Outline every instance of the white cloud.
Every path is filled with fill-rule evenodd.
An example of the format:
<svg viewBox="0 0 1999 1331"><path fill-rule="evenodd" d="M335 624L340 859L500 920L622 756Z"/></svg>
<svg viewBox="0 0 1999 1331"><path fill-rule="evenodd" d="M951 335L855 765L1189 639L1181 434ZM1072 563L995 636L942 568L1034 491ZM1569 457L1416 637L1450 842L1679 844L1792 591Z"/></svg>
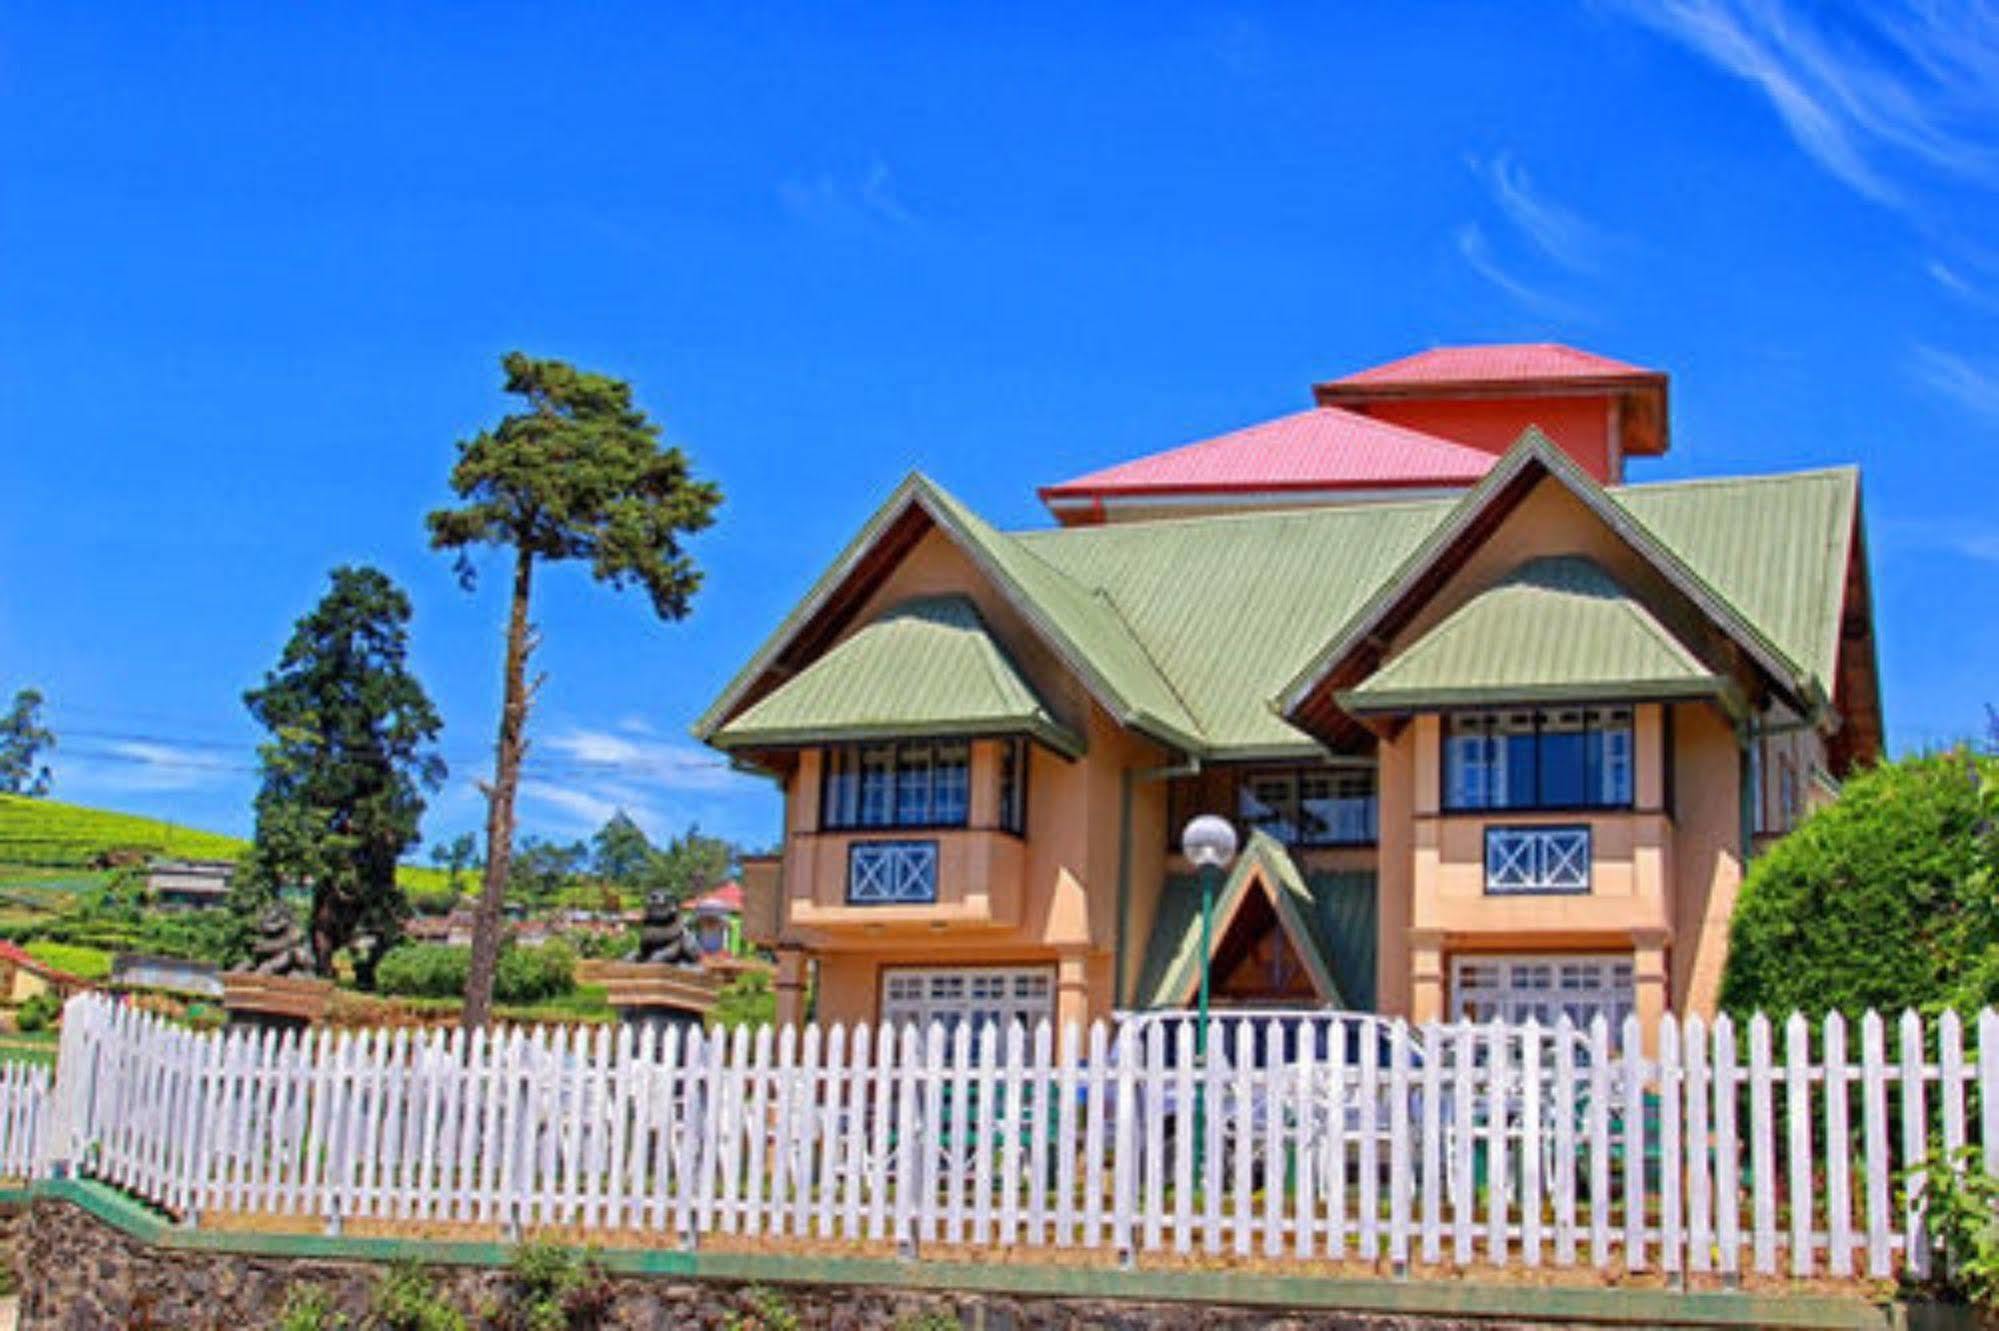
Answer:
<svg viewBox="0 0 1999 1331"><path fill-rule="evenodd" d="M1921 0L1832 11L1795 7L1776 0L1627 0L1620 7L1761 91L1798 145L1832 175L1871 200L1915 211L1913 176L1919 169L1990 185L1999 173L1999 11L1985 5L1948 5ZM1837 30L1826 18L1837 11L1847 26Z"/></svg>
<svg viewBox="0 0 1999 1331"><path fill-rule="evenodd" d="M1993 422L1999 422L1999 367L1975 363L1956 353L1920 344L1912 352L1911 369L1919 382L1975 414Z"/></svg>
<svg viewBox="0 0 1999 1331"><path fill-rule="evenodd" d="M794 217L814 223L853 227L886 226L905 227L917 223L916 215L902 200L886 163L877 158L857 177L840 177L826 172L807 179L792 178L781 182L777 191L780 202Z"/></svg>
<svg viewBox="0 0 1999 1331"><path fill-rule="evenodd" d="M588 728L573 728L537 741L528 765L547 769L546 775L571 773L591 777L624 779L663 789L686 791L721 791L739 788L749 779L731 769L725 758L715 752L637 734Z"/></svg>
<svg viewBox="0 0 1999 1331"><path fill-rule="evenodd" d="M629 815L656 843L682 831L697 820L717 832L765 835L762 816L751 816L774 798L769 783L733 770L722 756L696 747L636 734L621 721L616 730L575 726L535 741L529 753L520 790L530 831L538 824L553 835L587 836L620 810Z"/></svg>
<svg viewBox="0 0 1999 1331"><path fill-rule="evenodd" d="M109 741L84 752L66 756L59 747L50 760L62 781L93 789L117 792L171 792L207 789L235 780L250 770L244 760L151 741Z"/></svg>
<svg viewBox="0 0 1999 1331"><path fill-rule="evenodd" d="M1605 253L1611 246L1611 238L1595 224L1538 191L1526 171L1503 152L1488 161L1472 157L1470 165L1490 191L1496 204L1513 224L1551 259L1576 272L1593 272L1602 268Z"/></svg>
<svg viewBox="0 0 1999 1331"><path fill-rule="evenodd" d="M1465 223L1457 229L1454 239L1460 255L1471 268L1487 281L1530 309L1547 316L1567 321L1581 321L1583 314L1569 303L1514 275L1494 255L1482 229L1475 223Z"/></svg>

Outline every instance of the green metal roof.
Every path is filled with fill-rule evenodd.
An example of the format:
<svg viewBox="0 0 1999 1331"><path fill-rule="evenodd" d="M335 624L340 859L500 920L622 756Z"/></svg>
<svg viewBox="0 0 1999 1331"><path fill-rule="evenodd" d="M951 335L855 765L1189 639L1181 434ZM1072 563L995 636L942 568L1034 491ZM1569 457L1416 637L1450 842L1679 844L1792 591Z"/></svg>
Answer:
<svg viewBox="0 0 1999 1331"><path fill-rule="evenodd" d="M1082 752L1083 742L1056 719L991 635L969 598L950 596L911 601L893 608L831 649L800 673L713 733L710 741L724 748L768 747L902 735L1030 734L1071 756Z"/></svg>
<svg viewBox="0 0 1999 1331"><path fill-rule="evenodd" d="M1356 687L1340 694L1340 706L1353 713L1416 711L1475 701L1499 703L1593 698L1703 696L1720 693L1728 682L1711 671L1600 565L1584 557L1566 556L1529 561L1464 604Z"/></svg>
<svg viewBox="0 0 1999 1331"><path fill-rule="evenodd" d="M1372 1001L1374 961L1374 874L1362 872L1314 875L1309 881L1281 843L1260 830L1254 831L1216 897L1212 946L1220 947L1232 918L1259 879L1268 886L1276 916L1326 1001L1334 1006L1365 1009ZM1142 967L1136 1005L1145 1009L1184 1006L1197 988L1199 980L1201 911L1198 879L1184 874L1167 879Z"/></svg>
<svg viewBox="0 0 1999 1331"><path fill-rule="evenodd" d="M1462 497L1430 501L1362 504L1011 533L1000 532L923 476L904 482L694 728L703 739L717 732L892 520L918 504L993 582L1106 709L1127 725L1187 752L1220 759L1312 753L1316 742L1283 720L1273 702L1323 658L1331 642L1491 490L1483 485ZM1530 438L1514 451L1514 464L1534 460L1575 490L1744 640L1823 691L1834 677L1846 563L1858 507L1858 477L1851 469L1777 476L1603 488L1542 441Z"/></svg>

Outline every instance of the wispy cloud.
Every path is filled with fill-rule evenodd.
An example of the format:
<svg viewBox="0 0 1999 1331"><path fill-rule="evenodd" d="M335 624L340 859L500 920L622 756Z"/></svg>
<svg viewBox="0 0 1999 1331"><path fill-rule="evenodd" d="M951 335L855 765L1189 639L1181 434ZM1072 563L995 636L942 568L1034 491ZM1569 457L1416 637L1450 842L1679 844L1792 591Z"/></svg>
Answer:
<svg viewBox="0 0 1999 1331"><path fill-rule="evenodd" d="M111 741L79 754L66 755L58 748L54 764L64 783L109 792L175 792L207 789L241 778L248 769L244 760L162 743L141 741Z"/></svg>
<svg viewBox="0 0 1999 1331"><path fill-rule="evenodd" d="M850 177L821 173L810 178L790 178L778 184L779 203L796 218L821 225L880 227L908 227L918 222L915 214L902 199L887 163L876 158L863 173Z"/></svg>
<svg viewBox="0 0 1999 1331"><path fill-rule="evenodd" d="M1469 165L1487 187L1500 210L1546 256L1566 268L1585 273L1599 271L1613 242L1608 233L1576 212L1550 198L1536 187L1526 170L1513 161L1510 154L1502 152L1488 160L1472 157Z"/></svg>
<svg viewBox="0 0 1999 1331"><path fill-rule="evenodd" d="M689 745L658 739L629 725L626 717L614 728L572 727L535 741L519 790L529 826L560 836L587 836L620 810L629 815L655 842L675 834L694 821L721 831L734 827L739 834L768 835L762 811L774 800L774 789L768 783L733 770L721 756Z"/></svg>
<svg viewBox="0 0 1999 1331"><path fill-rule="evenodd" d="M685 791L715 791L741 789L751 780L734 771L720 755L688 745L674 743L638 734L589 728L570 728L536 742L546 756L529 760L562 771L639 781L654 788Z"/></svg>
<svg viewBox="0 0 1999 1331"><path fill-rule="evenodd" d="M1978 363L1956 353L1928 345L1917 345L1911 356L1911 372L1921 384L1988 421L1999 423L1999 366Z"/></svg>
<svg viewBox="0 0 1999 1331"><path fill-rule="evenodd" d="M1494 254L1482 228L1474 221L1460 226L1455 233L1454 241L1459 254L1470 268L1488 282L1530 309L1547 316L1567 321L1580 321L1584 317L1581 311L1563 299L1516 275L1501 263Z"/></svg>
<svg viewBox="0 0 1999 1331"><path fill-rule="evenodd" d="M1999 11L1986 4L1952 4L1923 0L1819 10L1769 0L1623 0L1619 7L1760 90L1798 145L1832 175L1871 200L1913 211L1923 174L1939 174L1990 185L1999 174Z"/></svg>

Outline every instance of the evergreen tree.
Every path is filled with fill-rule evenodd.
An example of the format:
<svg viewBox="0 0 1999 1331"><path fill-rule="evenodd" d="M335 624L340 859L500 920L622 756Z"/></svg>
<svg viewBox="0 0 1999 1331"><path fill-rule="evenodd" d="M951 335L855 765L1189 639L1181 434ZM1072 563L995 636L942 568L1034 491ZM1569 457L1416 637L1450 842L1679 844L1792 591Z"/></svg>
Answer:
<svg viewBox="0 0 1999 1331"><path fill-rule="evenodd" d="M248 912L269 903L283 884L310 884L312 899L308 936L318 972L330 975L335 954L366 936L354 959L364 987L370 982L374 963L396 939L409 908L395 880L398 861L418 840L425 791L438 789L446 770L434 747L442 722L408 664L409 599L393 581L372 567L335 568L328 593L297 625L275 669L245 697L246 706L271 735L260 749L262 784L256 799L256 843L239 877L238 908Z"/></svg>
<svg viewBox="0 0 1999 1331"><path fill-rule="evenodd" d="M31 688L17 691L10 709L0 717L0 792L39 798L48 794L52 784L51 770L41 759L46 750L56 746L55 734L42 724L40 714L44 699L40 692Z"/></svg>
<svg viewBox="0 0 1999 1331"><path fill-rule="evenodd" d="M473 581L472 548L491 545L512 551L513 568L503 667L503 698L489 802L484 881L477 909L464 1017L467 1028L483 1027L490 1016L521 766L527 750L526 724L539 679L530 684L526 669L538 637L528 618L534 574L539 563L586 560L595 579L619 588L636 583L645 591L657 616L670 622L686 616L701 576L681 540L709 525L722 496L715 484L695 479L682 451L662 444L660 427L634 405L629 383L514 351L503 359L507 391L523 399L526 408L462 443L449 483L463 506L433 511L426 520L433 548L455 550L461 581L469 588Z"/></svg>
<svg viewBox="0 0 1999 1331"><path fill-rule="evenodd" d="M618 810L592 837L592 869L599 878L621 887L634 887L641 883L656 852L643 831L625 812Z"/></svg>

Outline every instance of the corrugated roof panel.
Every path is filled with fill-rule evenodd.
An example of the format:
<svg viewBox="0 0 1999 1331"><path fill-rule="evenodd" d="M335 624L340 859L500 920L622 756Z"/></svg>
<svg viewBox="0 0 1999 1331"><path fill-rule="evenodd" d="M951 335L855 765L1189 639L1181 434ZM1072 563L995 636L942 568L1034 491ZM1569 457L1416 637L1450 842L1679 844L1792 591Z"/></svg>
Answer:
<svg viewBox="0 0 1999 1331"><path fill-rule="evenodd" d="M1601 566L1583 557L1567 556L1530 561L1469 600L1340 699L1351 712L1425 710L1473 699L1504 702L1587 698L1689 696L1717 692L1724 683Z"/></svg>
<svg viewBox="0 0 1999 1331"><path fill-rule="evenodd" d="M1332 381L1334 385L1449 384L1501 383L1566 378L1600 378L1616 376L1653 376L1654 371L1558 343L1490 344L1440 347L1409 355Z"/></svg>

